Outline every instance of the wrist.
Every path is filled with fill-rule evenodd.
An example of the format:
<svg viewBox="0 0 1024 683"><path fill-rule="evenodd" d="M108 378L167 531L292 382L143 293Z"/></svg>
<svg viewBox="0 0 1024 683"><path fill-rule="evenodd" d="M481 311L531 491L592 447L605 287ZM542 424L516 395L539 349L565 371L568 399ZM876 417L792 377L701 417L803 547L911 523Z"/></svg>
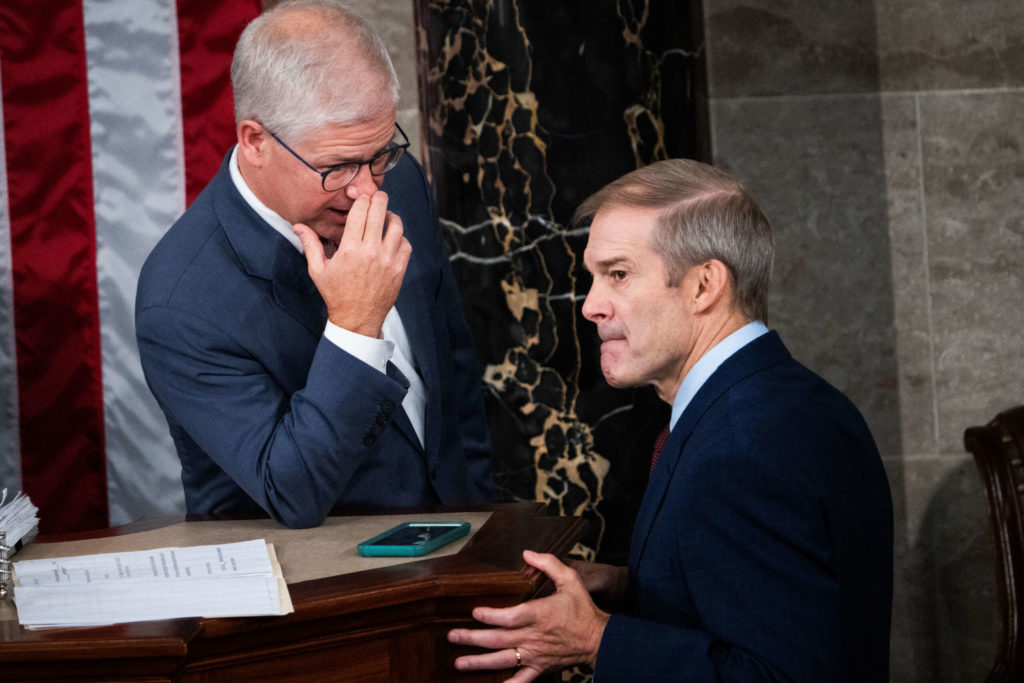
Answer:
<svg viewBox="0 0 1024 683"><path fill-rule="evenodd" d="M344 315L340 313L335 313L328 310L328 322L333 325L348 332L366 337L372 339L380 339L382 335L383 320L377 321L364 318L355 318L350 315Z"/></svg>
<svg viewBox="0 0 1024 683"><path fill-rule="evenodd" d="M610 618L610 614L596 608L596 619L595 624L588 639L587 655L587 659L585 663L593 668L596 664L598 653L605 629Z"/></svg>
<svg viewBox="0 0 1024 683"><path fill-rule="evenodd" d="M386 372L386 367L394 352L394 346L392 342L378 338L360 334L337 325L329 319L324 331L325 338L339 348L365 363L381 372Z"/></svg>

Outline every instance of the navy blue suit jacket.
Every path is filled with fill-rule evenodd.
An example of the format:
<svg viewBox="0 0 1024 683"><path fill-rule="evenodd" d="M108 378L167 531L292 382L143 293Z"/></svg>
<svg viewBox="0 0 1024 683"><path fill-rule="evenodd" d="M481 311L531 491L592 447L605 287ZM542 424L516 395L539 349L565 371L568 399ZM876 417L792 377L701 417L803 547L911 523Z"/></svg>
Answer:
<svg viewBox="0 0 1024 683"><path fill-rule="evenodd" d="M834 388L792 359L776 333L769 332L740 350L719 367L697 393L672 430L644 496L632 539L629 564L633 612L611 617L600 646L594 680L858 682L887 681L892 585L892 506L886 475L869 430L855 407Z"/></svg>
<svg viewBox="0 0 1024 683"><path fill-rule="evenodd" d="M475 352L423 171L409 155L385 177L390 209L399 215L413 251L396 304L427 392L423 447L400 405L409 383L392 364L384 375L325 339L326 307L308 275L305 257L247 206L230 179L227 156L216 177L156 246L141 271L136 306L137 338L146 379L164 412L181 461L187 508L190 513L251 513L263 508L281 523L294 527L317 526L338 503L397 506L481 502L492 497L490 451Z"/></svg>

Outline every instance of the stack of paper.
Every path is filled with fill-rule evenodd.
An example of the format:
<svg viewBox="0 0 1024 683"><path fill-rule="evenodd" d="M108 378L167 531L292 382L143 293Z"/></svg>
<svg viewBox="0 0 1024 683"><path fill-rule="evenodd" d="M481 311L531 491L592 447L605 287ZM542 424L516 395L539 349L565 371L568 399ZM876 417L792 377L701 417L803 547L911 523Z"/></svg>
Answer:
<svg viewBox="0 0 1024 683"><path fill-rule="evenodd" d="M21 625L41 627L91 625L188 617L225 617L287 614L294 611L273 547L262 539L237 543L21 561L14 563L14 596Z"/></svg>
<svg viewBox="0 0 1024 683"><path fill-rule="evenodd" d="M4 488L0 494L0 531L6 532L5 545L17 550L22 545L31 541L38 531L38 509L24 493L19 492L11 501L7 502L8 489Z"/></svg>

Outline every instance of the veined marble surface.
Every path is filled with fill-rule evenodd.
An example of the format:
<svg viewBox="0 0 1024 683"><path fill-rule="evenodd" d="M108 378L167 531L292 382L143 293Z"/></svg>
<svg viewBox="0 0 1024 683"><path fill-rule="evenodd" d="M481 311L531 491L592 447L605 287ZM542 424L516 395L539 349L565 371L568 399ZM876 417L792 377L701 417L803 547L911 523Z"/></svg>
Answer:
<svg viewBox="0 0 1024 683"><path fill-rule="evenodd" d="M589 284L581 260L588 230L568 225L573 211L584 198L623 173L660 158L690 155L695 148L693 101L684 96L700 55L690 46L685 4L661 1L565 3L491 0L421 0L417 6L421 91L430 171L470 323L477 337L494 440L498 489L507 497L548 501L559 512L586 516L593 524L579 551L589 557L600 544L603 552L623 556L646 474L643 461L668 414L650 391L613 391L604 382L599 369L599 343L593 326L579 312Z"/></svg>

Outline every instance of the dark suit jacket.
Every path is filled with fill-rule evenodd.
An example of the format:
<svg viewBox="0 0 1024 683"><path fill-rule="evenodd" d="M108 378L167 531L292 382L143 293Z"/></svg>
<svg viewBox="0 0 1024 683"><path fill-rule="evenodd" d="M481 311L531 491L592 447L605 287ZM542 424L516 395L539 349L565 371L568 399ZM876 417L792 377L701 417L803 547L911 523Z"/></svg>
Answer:
<svg viewBox="0 0 1024 683"><path fill-rule="evenodd" d="M308 275L305 258L246 204L230 180L227 156L217 176L156 246L141 271L136 306L137 337L146 380L165 413L181 462L187 508L190 513L248 513L262 508L283 524L295 527L318 525L336 504L408 505L469 503L488 500L492 493L490 453L475 351L425 179L419 165L408 155L385 179L390 209L400 215L413 252L396 304L427 392L423 448L401 406L408 382L392 364L387 375L368 366L325 339L326 307Z"/></svg>
<svg viewBox="0 0 1024 683"><path fill-rule="evenodd" d="M612 615L602 640L595 669L595 680L866 682L887 681L892 584L892 506L886 475L869 430L855 407L834 388L793 360L776 333L769 332L741 349L717 369L686 408L671 433L644 496L632 539L629 566L634 609L631 615Z"/></svg>

